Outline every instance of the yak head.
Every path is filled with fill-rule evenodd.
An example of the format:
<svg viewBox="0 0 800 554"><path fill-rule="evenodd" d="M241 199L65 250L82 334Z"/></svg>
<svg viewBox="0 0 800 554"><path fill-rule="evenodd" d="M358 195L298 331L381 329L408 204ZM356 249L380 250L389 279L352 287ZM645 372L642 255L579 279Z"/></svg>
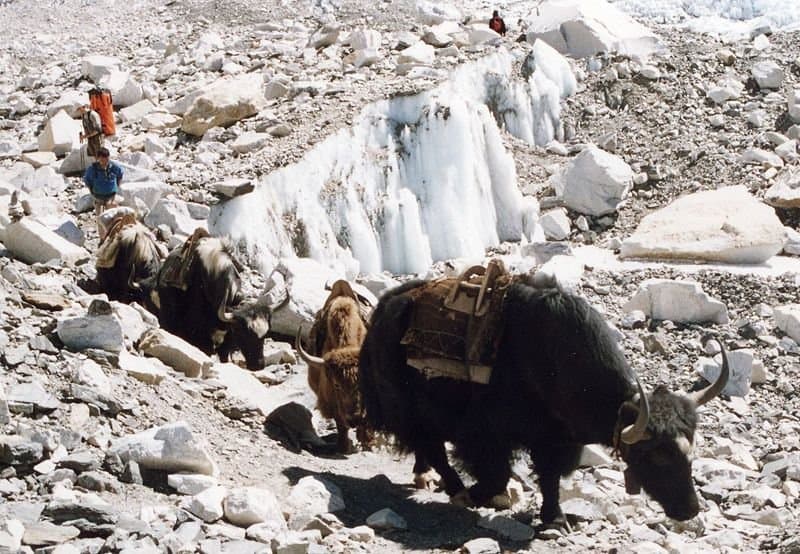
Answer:
<svg viewBox="0 0 800 554"><path fill-rule="evenodd" d="M245 358L246 367L251 370L261 370L265 365L263 353L266 336L270 329L273 312L288 302L289 298L288 292L284 297L276 302L270 302L265 294L253 302L243 303L233 308L224 305L219 309L218 317L225 326L226 335L225 340L230 346L231 350L236 349L240 350Z"/></svg>
<svg viewBox="0 0 800 554"><path fill-rule="evenodd" d="M693 485L691 471L691 452L697 420L696 408L716 397L726 385L729 375L729 363L725 347L721 345L723 363L720 375L714 383L703 389L686 395L673 393L664 386L658 386L650 395L646 394L637 378L638 394L621 406L615 433L616 448L627 465L625 472L626 490L634 495L642 488L662 506L667 516L677 520L687 520L695 516L699 510L698 499Z"/></svg>

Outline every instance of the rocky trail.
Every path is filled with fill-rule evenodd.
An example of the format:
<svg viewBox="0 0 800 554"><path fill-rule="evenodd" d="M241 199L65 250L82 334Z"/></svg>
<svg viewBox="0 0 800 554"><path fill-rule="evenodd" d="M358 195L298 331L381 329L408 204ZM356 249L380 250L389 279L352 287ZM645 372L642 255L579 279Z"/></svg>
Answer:
<svg viewBox="0 0 800 554"><path fill-rule="evenodd" d="M621 13L622 2L582 0L552 28L553 2L508 2L498 5L511 29L502 39L484 24L494 6L481 0L447 3L405 0L270 0L259 2L200 0L0 1L0 302L0 552L83 553L294 553L610 551L648 553L800 551L800 149L800 32L754 22L748 35L716 36ZM579 470L561 481L561 503L573 530L536 532L542 499L527 453L515 453L509 510L467 509L451 504L445 492L413 489L412 458L396 453L387 437L369 451L335 454L335 424L322 418L292 340L310 325L333 279L348 278L376 297L407 278L450 275L495 256L515 273L540 274L587 299L609 322L626 357L649 391L660 384L686 391L701 388L720 371L715 337L730 350L733 377L722 395L700 410L692 470L702 512L687 522L670 521L655 500L625 493L624 464L603 446L587 446ZM90 196L80 178L86 159L77 110L96 84L113 90L118 132L106 142L123 168L122 203L136 211L166 249L180 246L198 226L231 238L242 261L245 294L252 298L289 282L290 303L275 313L259 372L209 357L159 328L158 319L140 306L111 302L94 284L98 239ZM298 426L323 438L315 447L298 448Z"/></svg>

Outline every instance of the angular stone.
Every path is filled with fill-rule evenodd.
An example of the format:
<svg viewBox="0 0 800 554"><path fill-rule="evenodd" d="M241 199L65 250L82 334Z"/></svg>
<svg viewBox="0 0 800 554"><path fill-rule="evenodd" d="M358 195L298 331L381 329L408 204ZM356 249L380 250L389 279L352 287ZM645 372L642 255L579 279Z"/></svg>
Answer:
<svg viewBox="0 0 800 554"><path fill-rule="evenodd" d="M19 412L33 415L34 414L48 413L57 409L60 405L58 399L48 392L39 381L18 384L10 388L8 392L7 399L9 409L13 412Z"/></svg>
<svg viewBox="0 0 800 554"><path fill-rule="evenodd" d="M265 98L268 100L283 97L289 94L291 90L289 82L281 78L273 78L265 87Z"/></svg>
<svg viewBox="0 0 800 554"><path fill-rule="evenodd" d="M16 466L20 465L25 466L33 465L41 460L43 456L43 448L40 443L29 441L17 435L5 436L0 434L0 464L12 466Z"/></svg>
<svg viewBox="0 0 800 554"><path fill-rule="evenodd" d="M582 467L589 467L609 465L613 465L613 459L601 445L590 444L583 447L580 458L579 465Z"/></svg>
<svg viewBox="0 0 800 554"><path fill-rule="evenodd" d="M219 484L217 478L202 474L177 473L168 475L168 482L169 486L175 489L179 494L190 495L196 495L209 488Z"/></svg>
<svg viewBox="0 0 800 554"><path fill-rule="evenodd" d="M772 206L784 208L800 208L800 168L794 167L787 167L775 180L774 184L765 192L765 201Z"/></svg>
<svg viewBox="0 0 800 554"><path fill-rule="evenodd" d="M85 489L100 492L106 491L116 493L120 492L120 485L114 477L102 471L85 471L78 476L76 484Z"/></svg>
<svg viewBox="0 0 800 554"><path fill-rule="evenodd" d="M638 310L655 320L667 320L685 323L700 322L711 322L721 324L728 323L729 319L726 306L703 291L701 285L694 281L680 281L665 279L649 279L641 283L637 292L622 308L627 312Z"/></svg>
<svg viewBox="0 0 800 554"><path fill-rule="evenodd" d="M784 167L784 163L781 157L772 152L758 148L750 148L742 152L741 159L744 163L760 165L766 168L774 168L779 169Z"/></svg>
<svg viewBox="0 0 800 554"><path fill-rule="evenodd" d="M89 55L81 61L81 75L88 78L95 83L99 83L102 78L112 73L112 71L117 70L121 64L119 58L101 55Z"/></svg>
<svg viewBox="0 0 800 554"><path fill-rule="evenodd" d="M194 496L191 500L189 507L190 512L204 521L210 523L218 520L224 515L223 502L228 492L226 488L221 486L215 486L209 488Z"/></svg>
<svg viewBox="0 0 800 554"><path fill-rule="evenodd" d="M6 226L4 233L3 242L5 246L14 257L28 264L48 262L52 260L59 260L66 265L76 265L89 259L90 255L86 250L72 243L51 230L35 219L28 217L23 218Z"/></svg>
<svg viewBox="0 0 800 554"><path fill-rule="evenodd" d="M78 147L80 143L80 134L83 130L80 122L71 118L64 110L58 112L52 117L47 122L44 129L38 138L38 146L40 151L48 152L52 152L58 155L64 155L70 152L74 147Z"/></svg>
<svg viewBox="0 0 800 554"><path fill-rule="evenodd" d="M146 355L154 357L167 365L189 377L197 378L203 375L212 364L211 359L197 348L180 338L160 329L152 329L144 333L139 345L140 350Z"/></svg>
<svg viewBox="0 0 800 554"><path fill-rule="evenodd" d="M78 474L87 471L91 471L99 469L101 464L100 460L91 452L87 450L82 450L82 451L71 453L58 462L58 466L73 470Z"/></svg>
<svg viewBox="0 0 800 554"><path fill-rule="evenodd" d="M260 523L273 522L285 529L285 523L279 502L273 493L269 490L253 487L233 488L224 501L224 512L226 520L235 525L246 527Z"/></svg>
<svg viewBox="0 0 800 554"><path fill-rule="evenodd" d="M366 522L367 525L374 529L383 530L398 529L403 530L408 528L406 520L394 511L388 508L384 508L374 513L367 517Z"/></svg>
<svg viewBox="0 0 800 554"><path fill-rule="evenodd" d="M533 528L506 516L496 515L487 515L480 518L477 523L478 526L492 531L496 533L501 537L513 541L529 541L534 537L535 533Z"/></svg>
<svg viewBox="0 0 800 554"><path fill-rule="evenodd" d="M43 521L26 525L24 534L22 539L22 543L29 546L50 546L60 544L71 540L78 537L81 532L76 527L55 525L47 521Z"/></svg>
<svg viewBox="0 0 800 554"><path fill-rule="evenodd" d="M4 386L1 382L0 385L0 427L11 422L11 417L7 399Z"/></svg>
<svg viewBox="0 0 800 554"><path fill-rule="evenodd" d="M751 69L751 74L760 89L781 89L785 75L781 67L774 60L764 60L756 63Z"/></svg>
<svg viewBox="0 0 800 554"><path fill-rule="evenodd" d="M570 231L570 222L565 209L559 208L544 213L540 218L539 223L543 227L546 238L558 241L564 240L569 237Z"/></svg>
<svg viewBox="0 0 800 554"><path fill-rule="evenodd" d="M233 198L253 191L255 187L251 179L241 178L231 178L221 182L215 183L214 190L218 193L229 198Z"/></svg>
<svg viewBox="0 0 800 554"><path fill-rule="evenodd" d="M55 153L50 151L44 152L36 151L38 152L28 152L22 154L22 161L31 164L34 168L38 168L55 163L57 159Z"/></svg>
<svg viewBox="0 0 800 554"><path fill-rule="evenodd" d="M293 487L287 500L292 515L307 515L311 516L339 511L346 507L339 487L324 479L313 476L306 476L299 480L297 484Z"/></svg>
<svg viewBox="0 0 800 554"><path fill-rule="evenodd" d="M128 71L124 71L112 69L109 73L101 78L99 84L103 88L107 89L111 92L113 100L115 106L125 107L129 107L143 100L143 90L141 84L135 79L131 75Z"/></svg>
<svg viewBox="0 0 800 554"><path fill-rule="evenodd" d="M112 315L89 315L62 319L58 321L56 330L59 337L66 347L74 351L81 351L90 348L94 348L110 352L119 352L124 349L124 338L121 324L117 318Z"/></svg>
<svg viewBox="0 0 800 554"><path fill-rule="evenodd" d="M207 222L204 220L194 218L191 213L187 202L186 202L171 195L160 199L158 201L144 219L144 223L151 228L156 228L162 225L167 225L174 233L189 236L198 228L206 228Z"/></svg>
<svg viewBox="0 0 800 554"><path fill-rule="evenodd" d="M592 146L583 151L570 162L557 189L567 207L580 213L596 216L613 213L625 198L633 184L633 172L628 164L616 156Z"/></svg>
<svg viewBox="0 0 800 554"><path fill-rule="evenodd" d="M499 544L496 540L489 538L476 538L465 543L462 547L464 554L501 554L501 549Z"/></svg>
<svg viewBox="0 0 800 554"><path fill-rule="evenodd" d="M241 154L254 152L264 147L270 139L270 135L267 133L262 133L249 131L242 134L231 143L231 148L236 152Z"/></svg>
<svg viewBox="0 0 800 554"><path fill-rule="evenodd" d="M119 359L119 368L132 377L144 383L152 385L158 385L165 379L168 373L168 367L158 360L154 358L143 358L138 356L134 356L125 351L121 351Z"/></svg>
<svg viewBox="0 0 800 554"><path fill-rule="evenodd" d="M800 304L790 304L777 307L774 310L774 316L777 327L795 341L800 343Z"/></svg>
<svg viewBox="0 0 800 554"><path fill-rule="evenodd" d="M22 544L22 540L25 530L25 525L19 520L8 517L0 520L0 550L7 552L15 552L19 551Z"/></svg>
<svg viewBox="0 0 800 554"><path fill-rule="evenodd" d="M151 101L147 99L143 99L120 110L120 116L123 122L131 122L138 121L150 113L155 109L155 104Z"/></svg>
<svg viewBox="0 0 800 554"><path fill-rule="evenodd" d="M218 472L216 466L201 443L199 438L193 433L186 422L177 422L158 427L154 427L134 435L130 435L114 442L111 448L110 452L118 455L122 461L134 460L142 467L171 473L184 471L209 475L214 475Z"/></svg>
<svg viewBox="0 0 800 554"><path fill-rule="evenodd" d="M419 41L400 52L397 58L397 63L400 64L423 65L433 65L435 58L435 51L433 47L423 42Z"/></svg>
<svg viewBox="0 0 800 554"><path fill-rule="evenodd" d="M648 215L642 220L634 234L623 242L621 256L626 258L664 259L756 264L763 262L782 250L785 239L785 231L774 210L753 198L743 185L695 193L682 197L668 206Z"/></svg>
<svg viewBox="0 0 800 554"><path fill-rule="evenodd" d="M254 115L266 106L263 90L263 78L261 74L246 74L246 75L227 80L220 80L205 89L194 101L189 109L185 114L180 128L185 132L192 135L201 136L209 129L213 127L226 127L244 118Z"/></svg>
<svg viewBox="0 0 800 554"><path fill-rule="evenodd" d="M62 109L72 118L80 118L78 110L81 106L89 104L89 98L87 93L75 90L67 90L60 95L59 98L47 107L47 116L52 117Z"/></svg>

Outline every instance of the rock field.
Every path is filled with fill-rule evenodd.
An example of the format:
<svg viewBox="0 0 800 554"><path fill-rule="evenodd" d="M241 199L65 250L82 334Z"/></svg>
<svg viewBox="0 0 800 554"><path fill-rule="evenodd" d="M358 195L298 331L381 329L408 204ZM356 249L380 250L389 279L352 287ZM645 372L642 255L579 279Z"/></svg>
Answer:
<svg viewBox="0 0 800 554"><path fill-rule="evenodd" d="M646 553L800 551L800 82L800 34L762 28L743 38L725 39L647 22L633 28L659 47L656 53L623 52L625 41L609 43L610 51L582 53L597 29L585 25L561 50L529 56L541 31L536 22L508 21L510 32L503 39L484 26L493 4L399 0L264 0L260 2L201 0L0 0L0 393L0 553L299 553L612 551ZM512 509L466 509L450 504L444 492L414 490L411 458L396 454L385 439L375 449L345 456L309 452L276 433L273 410L288 403L311 422L323 445L335 442L335 425L320 416L290 335L311 319L326 298L325 283L344 275L333 260L280 258L281 274L291 278L291 302L275 316L265 350L266 368L255 373L210 357L159 328L157 318L139 306L111 302L93 287L98 240L90 198L80 177L86 158L76 112L95 83L111 89L116 100L117 134L108 140L113 159L124 164L123 203L138 210L165 248L179 246L197 226L211 227L210 215L274 171L299 161L325 138L352 125L371 102L414 96L447 82L452 70L500 50L511 52L519 80L541 71L556 81L567 67L553 140L538 145L513 134L500 106L486 104L500 130L500 146L513 156L516 184L538 214L518 241L498 241L485 251L519 272L541 272L588 299L618 331L619 343L647 389L666 382L674 391L699 388L719 374L720 356L707 335L726 343L734 375L722 395L701 409L692 472L701 500L701 514L686 523L669 520L655 501L625 492L622 463L603 447L587 446L581 468L561 482L561 501L573 531L535 533L541 498L526 453L517 454L510 488ZM376 296L409 276L374 272L355 279ZM244 290L252 297L280 277L264 275L249 258ZM297 252L304 222L265 212L264 224L283 225ZM436 261L422 276L450 275L471 264L466 258Z"/></svg>

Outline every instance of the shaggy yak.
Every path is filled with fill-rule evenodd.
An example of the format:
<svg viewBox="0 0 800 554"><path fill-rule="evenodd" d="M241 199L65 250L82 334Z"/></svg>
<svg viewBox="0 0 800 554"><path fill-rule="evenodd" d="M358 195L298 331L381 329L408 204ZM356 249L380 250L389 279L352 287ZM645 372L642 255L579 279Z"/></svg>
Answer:
<svg viewBox="0 0 800 554"><path fill-rule="evenodd" d="M357 381L360 348L366 334L366 327L362 319L359 304L347 281L337 281L322 310L317 314L312 335L320 349L321 357L311 355L303 349L299 333L296 340L296 348L300 356L308 364L308 384L317 396L317 406L323 416L336 421L338 435L337 446L340 452L349 453L353 448L348 436L348 428L355 427L359 442L366 447L371 443L371 436L364 424L363 413Z"/></svg>
<svg viewBox="0 0 800 554"><path fill-rule="evenodd" d="M97 282L101 290L107 294L109 299L126 302L138 301L142 304L148 304L149 286L153 282L159 270L164 254L149 229L139 222L132 219L119 229L114 236L107 239L108 243L105 247L113 250L113 260L110 264L103 256L103 247L99 250L96 268L97 272Z"/></svg>
<svg viewBox="0 0 800 554"><path fill-rule="evenodd" d="M220 360L226 363L234 350L240 350L245 358L247 368L253 370L262 369L265 365L263 355L264 341L270 328L272 312L288 300L288 294L279 302L271 305L264 296L254 301L244 303L241 292L241 282L238 265L227 244L219 238L203 237L198 240L196 250L185 273L185 287L176 286L167 279L168 272L177 273L176 268L183 264L181 247L174 249L166 259L159 273L153 303L158 306L159 320L162 327L189 342L207 354L218 353Z"/></svg>
<svg viewBox="0 0 800 554"><path fill-rule="evenodd" d="M416 280L385 293L375 311L361 352L359 382L368 423L375 430L393 434L403 449L414 453L417 486L425 484L424 474L432 467L441 475L444 487L452 501L469 505L501 504L510 473L511 451L522 447L530 452L543 498L540 516L544 524L566 525L559 503L559 479L576 469L583 444L601 443L613 447L626 463L626 489L633 493L643 487L672 519L687 520L699 513L698 499L692 481L689 453L697 423L696 407L714 398L725 386L729 372L725 348L721 376L706 389L688 394L673 393L662 385L646 395L603 318L584 299L556 289L540 289L517 280L508 287L503 306L503 328L489 384L483 385L445 378L429 378L406 364L406 352L401 340L409 324L414 302L409 293L424 283ZM454 444L455 456L478 481L468 490L448 462L444 441Z"/></svg>

